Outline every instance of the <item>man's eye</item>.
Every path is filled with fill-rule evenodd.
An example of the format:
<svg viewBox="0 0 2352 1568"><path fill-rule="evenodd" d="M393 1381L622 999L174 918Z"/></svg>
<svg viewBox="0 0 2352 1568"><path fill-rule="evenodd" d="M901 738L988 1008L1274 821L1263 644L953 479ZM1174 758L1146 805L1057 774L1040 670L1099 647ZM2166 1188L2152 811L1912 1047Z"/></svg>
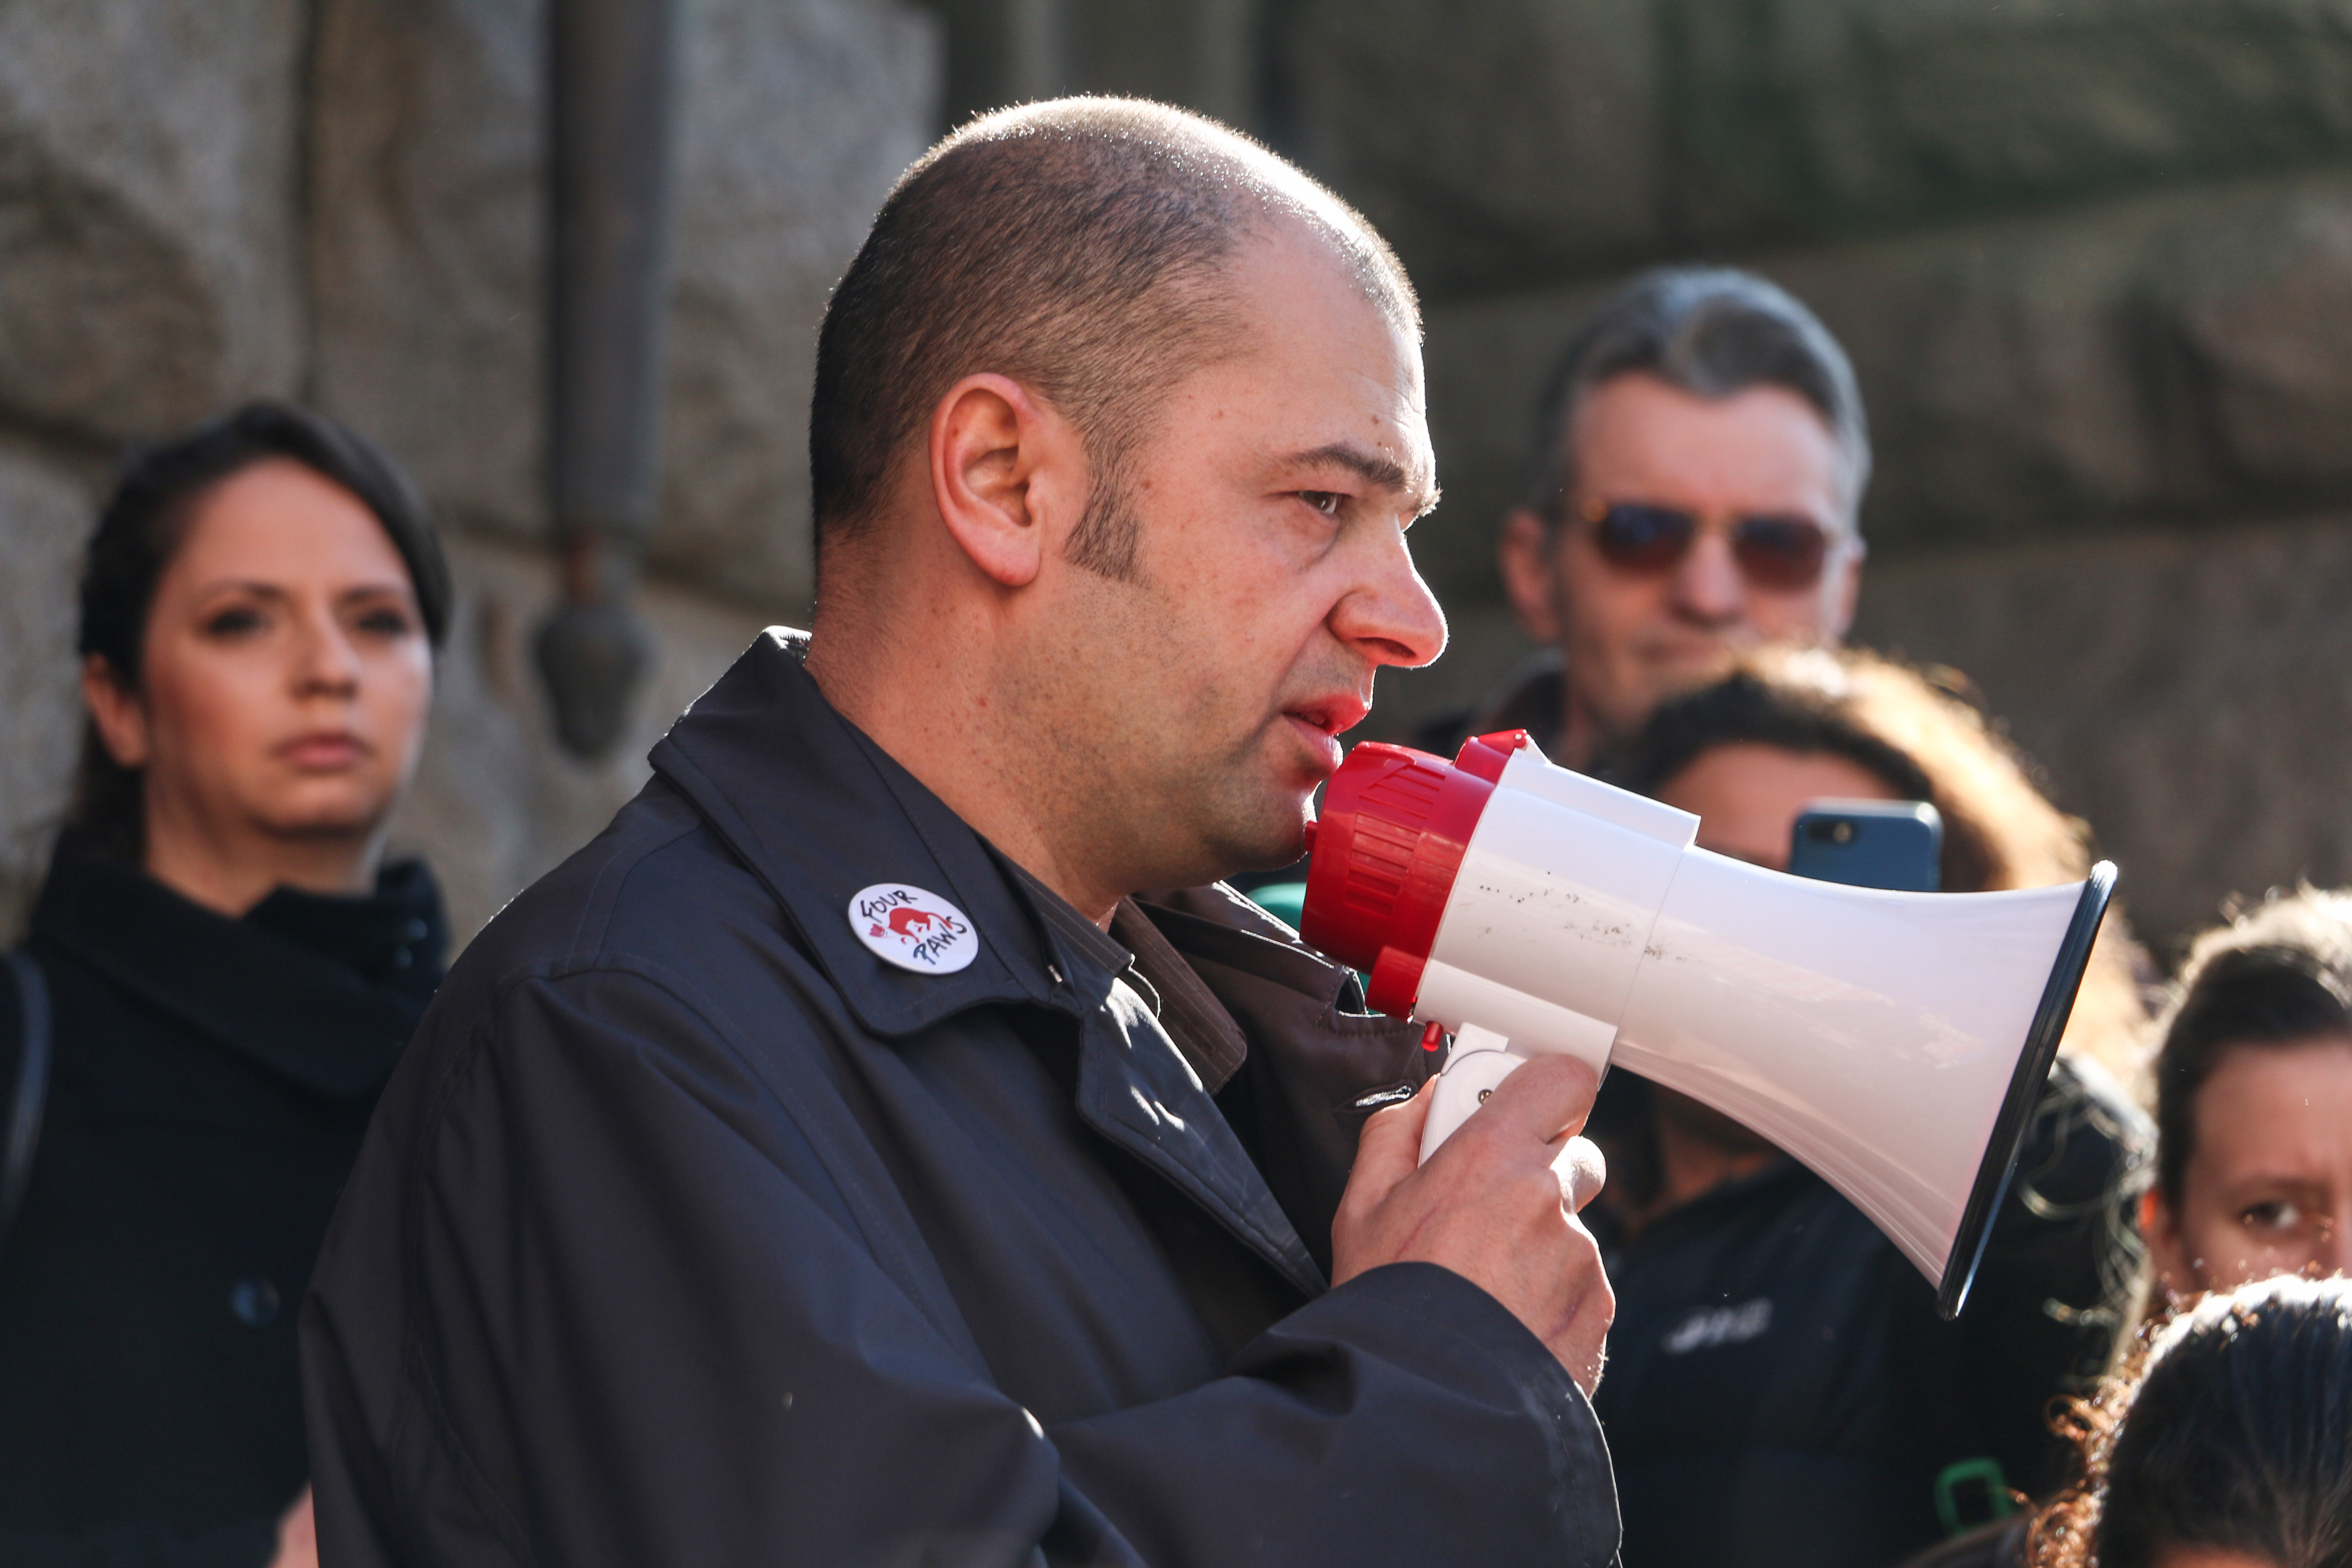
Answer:
<svg viewBox="0 0 2352 1568"><path fill-rule="evenodd" d="M1342 508L1346 498L1339 492L1308 490L1297 493L1308 505L1327 516L1335 517Z"/></svg>
<svg viewBox="0 0 2352 1568"><path fill-rule="evenodd" d="M2255 1231L2285 1232L2300 1228L2305 1221L2299 1205L2289 1200L2273 1200L2253 1205L2241 1213L2240 1223L2248 1228Z"/></svg>

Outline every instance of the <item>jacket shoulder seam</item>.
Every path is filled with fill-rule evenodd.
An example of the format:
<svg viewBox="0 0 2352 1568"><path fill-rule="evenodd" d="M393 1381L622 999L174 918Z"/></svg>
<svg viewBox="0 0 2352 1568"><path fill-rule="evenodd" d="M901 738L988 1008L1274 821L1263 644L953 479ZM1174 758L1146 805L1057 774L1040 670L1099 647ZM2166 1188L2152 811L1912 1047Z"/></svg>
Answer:
<svg viewBox="0 0 2352 1568"><path fill-rule="evenodd" d="M610 856L598 868L572 933L571 949L576 954L601 951L627 880L655 854L696 833L708 831L710 826L698 807L681 794L671 796L685 816L669 826L669 829L632 847L626 853ZM502 985L498 1005L504 1005L505 989Z"/></svg>

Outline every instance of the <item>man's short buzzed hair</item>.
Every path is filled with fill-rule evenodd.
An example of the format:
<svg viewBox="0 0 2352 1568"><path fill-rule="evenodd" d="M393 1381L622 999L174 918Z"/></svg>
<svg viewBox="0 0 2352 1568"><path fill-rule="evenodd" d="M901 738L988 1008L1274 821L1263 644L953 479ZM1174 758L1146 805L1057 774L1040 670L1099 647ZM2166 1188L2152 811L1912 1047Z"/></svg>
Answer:
<svg viewBox="0 0 2352 1568"><path fill-rule="evenodd" d="M921 438L939 400L963 376L991 371L1020 383L1072 421L1087 448L1092 488L1071 552L1079 563L1116 578L1132 571L1135 523L1124 502L1121 468L1169 385L1232 349L1239 318L1221 279L1245 237L1284 216L1306 221L1348 266L1368 299L1418 342L1418 306L1400 263L1367 221L1300 171L1250 140L1188 111L1139 100L1084 96L1008 110L978 119L945 139L901 177L832 298L820 335L810 434L813 500L820 552L861 531L884 510L908 444Z"/></svg>
<svg viewBox="0 0 2352 1568"><path fill-rule="evenodd" d="M1572 426L1583 404L1605 383L1619 375L1643 372L1700 397L1721 400L1757 386L1778 386L1809 402L1827 426L1844 462L1846 510L1857 512L1872 463L1862 399L1847 355L1813 313L1786 291L1757 275L1726 268L1658 268L1638 277L1602 304L1570 342L1549 375L1539 401L1522 500L1527 509L1557 522L1575 484Z"/></svg>

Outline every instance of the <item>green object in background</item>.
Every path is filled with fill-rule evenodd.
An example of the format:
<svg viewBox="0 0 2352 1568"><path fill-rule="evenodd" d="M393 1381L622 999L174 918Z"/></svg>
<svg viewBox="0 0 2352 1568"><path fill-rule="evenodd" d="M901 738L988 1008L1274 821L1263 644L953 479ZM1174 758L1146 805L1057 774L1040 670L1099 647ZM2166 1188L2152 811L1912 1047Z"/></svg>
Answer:
<svg viewBox="0 0 2352 1568"><path fill-rule="evenodd" d="M1268 912L1295 929L1301 923L1307 883L1297 881L1268 884L1251 889L1246 896Z"/></svg>
<svg viewBox="0 0 2352 1568"><path fill-rule="evenodd" d="M1934 1498L1939 1522L1948 1538L2017 1512L1999 1459L1987 1456L1955 1462L1939 1472L1934 1480ZM1982 1489L1981 1515L1963 1519L1960 1493L1972 1486Z"/></svg>

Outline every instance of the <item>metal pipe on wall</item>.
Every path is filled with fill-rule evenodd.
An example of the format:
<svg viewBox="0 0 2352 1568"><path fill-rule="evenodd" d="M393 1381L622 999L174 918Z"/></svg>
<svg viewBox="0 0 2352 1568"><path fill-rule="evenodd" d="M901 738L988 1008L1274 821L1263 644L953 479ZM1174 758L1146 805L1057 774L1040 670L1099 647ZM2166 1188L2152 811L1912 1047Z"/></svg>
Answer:
<svg viewBox="0 0 2352 1568"><path fill-rule="evenodd" d="M677 18L675 0L551 0L550 10L551 205L549 402L551 512L562 570L562 602L539 631L535 652L562 744L581 757L601 757L620 739L651 647L631 604L646 543L656 521L672 227L672 163Z"/></svg>

